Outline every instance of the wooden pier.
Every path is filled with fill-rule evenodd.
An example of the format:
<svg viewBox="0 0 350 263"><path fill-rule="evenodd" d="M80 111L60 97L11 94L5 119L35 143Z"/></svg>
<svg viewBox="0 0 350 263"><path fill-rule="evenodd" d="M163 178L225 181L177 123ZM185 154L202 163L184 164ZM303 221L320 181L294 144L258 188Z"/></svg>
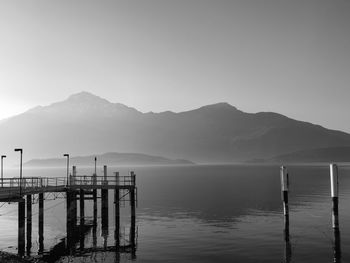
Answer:
<svg viewBox="0 0 350 263"><path fill-rule="evenodd" d="M67 177L49 177L3 178L0 190L0 202L18 202L18 255L23 256L26 250L29 256L31 250L32 222L32 201L34 196L37 196L39 207L38 219L39 243L39 254L44 252L44 205L45 195L54 194L63 194L66 199L66 223L67 237L65 241L64 255L68 252L74 253L75 245L80 240L80 250L89 251L100 251L96 247L89 249L84 248L84 236L88 228L93 228L93 232L96 237L98 207L97 200L101 199L101 214L102 236L104 239L104 248L113 249L107 246L108 225L108 194L109 190L114 190L115 230L114 236L115 238L115 250L120 252L127 251L131 251L134 255L136 248L136 207L137 199L136 176L134 172L126 176L121 176L116 171L113 176L108 176L107 171L107 166L104 166L104 171L103 176L98 176L94 174L90 176L84 175L78 175L75 165L73 167L73 173L69 176L67 182ZM130 239L130 244L124 245L120 245L120 206L121 202L125 202L128 197L131 209ZM93 219L91 224L87 223L85 215L85 200L93 200ZM98 198L98 191L100 191L100 198ZM78 204L80 213L78 218Z"/></svg>

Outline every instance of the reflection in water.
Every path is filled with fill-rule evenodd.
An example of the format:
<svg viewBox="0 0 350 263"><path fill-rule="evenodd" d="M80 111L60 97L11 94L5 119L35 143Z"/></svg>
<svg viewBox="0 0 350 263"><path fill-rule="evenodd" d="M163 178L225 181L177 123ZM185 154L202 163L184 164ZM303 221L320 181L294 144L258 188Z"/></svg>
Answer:
<svg viewBox="0 0 350 263"><path fill-rule="evenodd" d="M284 262L289 263L291 262L292 252L291 244L290 240L289 225L289 215L286 215L284 218L284 226L285 224L284 233L285 249L284 258Z"/></svg>
<svg viewBox="0 0 350 263"><path fill-rule="evenodd" d="M341 261L341 247L340 232L339 228L335 228L334 231L334 244L333 249L334 253L333 262L340 263Z"/></svg>
<svg viewBox="0 0 350 263"><path fill-rule="evenodd" d="M283 237L280 192L280 182L277 167L195 166L197 167L185 167L139 168L143 176L139 178L139 196L141 196L139 204L138 222L142 226L141 245L137 250L138 261L151 262L156 256L159 261L187 262L189 258L193 262L254 262L252 251L259 256L259 262L307 262L311 254L316 262L340 262L340 243L331 243L324 233L329 227L330 206L329 193L329 178L328 167L321 169L303 167L291 168L293 179L290 194L291 207L290 228L284 227L286 235L290 232L290 238ZM64 211L63 205L51 213L47 213L45 219L48 225L53 226L55 232L45 228L45 250L54 245L53 237L65 232L65 227L58 228L55 217ZM350 213L348 206L343 205L342 221L342 261L347 263L348 255L343 252L348 250ZM85 251L91 246L95 252L97 248L104 249L100 226L101 222L99 217L97 227L91 232L91 239L85 235ZM344 204L350 201L350 177L343 176L341 184ZM110 209L108 245L113 245L114 228L113 209ZM118 261L119 252L111 252L106 262ZM75 246L71 245L71 255L79 255L78 242ZM265 216L257 215L250 211L259 211ZM33 239L32 251L36 250L36 243ZM37 240L37 227L32 234ZM16 245L16 238L7 243ZM87 204L86 211L94 211ZM7 246L2 236L2 247ZM37 226L35 215L33 226ZM113 201L110 194L110 208ZM2 208L1 214L8 212ZM293 250L293 259L291 259L291 250ZM102 256L96 253L95 258ZM126 237L130 233L127 229Z"/></svg>

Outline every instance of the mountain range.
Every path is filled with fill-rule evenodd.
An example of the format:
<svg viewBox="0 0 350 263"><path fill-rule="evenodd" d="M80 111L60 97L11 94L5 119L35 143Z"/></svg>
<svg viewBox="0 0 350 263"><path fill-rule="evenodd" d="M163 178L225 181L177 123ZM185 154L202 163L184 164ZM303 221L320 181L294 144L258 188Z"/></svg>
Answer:
<svg viewBox="0 0 350 263"><path fill-rule="evenodd" d="M185 159L200 163L226 163L239 162L255 159L272 159L277 156L309 150L345 147L350 147L350 134L343 132L329 129L313 124L292 119L277 113L270 112L246 113L227 103L218 103L179 113L169 111L157 113L150 112L144 113L119 103L113 103L87 92L82 92L71 96L65 100L46 106L38 106L24 113L2 121L0 125L0 138L1 152L5 154L13 151L15 147L24 148L24 159L62 156L66 152L76 156L109 152L124 152L143 153L175 159Z"/></svg>
<svg viewBox="0 0 350 263"><path fill-rule="evenodd" d="M134 153L115 153L107 153L99 155L79 156L70 156L70 164L77 166L93 166L95 156L100 164L111 166L114 165L188 165L193 163L189 161L177 159L178 160L173 160L158 156L153 156L144 154ZM48 158L46 159L33 159L25 163L24 162L24 166L31 167L63 167L66 163L66 159L60 158Z"/></svg>

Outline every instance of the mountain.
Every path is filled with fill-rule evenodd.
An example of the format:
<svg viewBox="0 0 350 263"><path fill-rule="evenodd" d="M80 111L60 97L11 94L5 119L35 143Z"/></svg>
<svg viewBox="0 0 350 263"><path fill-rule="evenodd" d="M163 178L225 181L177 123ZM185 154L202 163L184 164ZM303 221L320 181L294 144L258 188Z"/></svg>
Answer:
<svg viewBox="0 0 350 263"><path fill-rule="evenodd" d="M280 155L264 161L266 162L279 163L285 163L283 164L292 163L317 163L321 162L325 163L346 162L350 162L350 147L331 147L327 148L323 148L306 150Z"/></svg>
<svg viewBox="0 0 350 263"><path fill-rule="evenodd" d="M311 149L350 146L350 135L344 132L327 129L318 125L294 120L282 115L270 112L246 113L226 103L219 103L184 112L176 113L169 111L158 113L143 113L133 108L117 103L112 103L102 98L86 92L71 95L68 99L44 107L40 106L6 120L0 124L0 143L2 153L18 158L17 154L13 153L14 147L22 147L24 151L24 160L36 158L60 156L66 152L76 156L90 153L119 152L140 152L158 156L166 156L172 159L187 159L201 163L208 162L213 163L238 162L258 158L268 159L279 155Z"/></svg>
<svg viewBox="0 0 350 263"><path fill-rule="evenodd" d="M96 157L99 163L106 165L181 165L194 164L187 160L173 160L162 157L143 154L137 153L106 153L101 155L97 155L70 157L70 164L78 166L92 166L94 163L94 158ZM31 167L63 167L66 163L66 158L50 158L48 159L33 159L25 163L24 162L24 166Z"/></svg>

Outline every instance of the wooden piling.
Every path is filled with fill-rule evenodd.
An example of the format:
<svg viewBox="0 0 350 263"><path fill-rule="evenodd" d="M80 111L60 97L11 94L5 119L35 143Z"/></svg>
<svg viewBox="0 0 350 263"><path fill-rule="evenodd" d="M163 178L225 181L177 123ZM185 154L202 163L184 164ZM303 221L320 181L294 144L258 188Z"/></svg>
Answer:
<svg viewBox="0 0 350 263"><path fill-rule="evenodd" d="M74 191L71 191L71 207L72 211L71 214L72 222L72 226L75 232L75 230L77 223L77 194L76 190L72 190ZM75 185L76 178L77 172L76 166L72 166L72 176L71 185Z"/></svg>
<svg viewBox="0 0 350 263"><path fill-rule="evenodd" d="M44 227L44 193L39 193L39 230L38 228L39 236L39 253L43 253L44 247Z"/></svg>
<svg viewBox="0 0 350 263"><path fill-rule="evenodd" d="M135 238L136 234L136 203L135 194L136 176L134 172L131 172L132 183L132 187L130 189L130 193L129 191L130 196L131 212L131 221L130 238L132 247L134 247L136 242Z"/></svg>
<svg viewBox="0 0 350 263"><path fill-rule="evenodd" d="M120 234L120 202L119 197L120 199L119 190L119 172L116 172L115 175L115 195L114 199L115 205L115 240L117 248L119 247L120 242L119 238Z"/></svg>
<svg viewBox="0 0 350 263"><path fill-rule="evenodd" d="M72 210L71 205L71 191L67 190L66 195L66 225L67 243L67 248L71 247L72 243L72 221L71 214Z"/></svg>
<svg viewBox="0 0 350 263"><path fill-rule="evenodd" d="M336 164L330 164L330 179L331 187L332 207L332 227L335 228L339 228L339 222L338 203L338 168Z"/></svg>
<svg viewBox="0 0 350 263"><path fill-rule="evenodd" d="M83 230L83 228L85 224L85 217L84 213L85 215L84 193L84 189L80 189L79 197L80 201L80 227L82 232Z"/></svg>
<svg viewBox="0 0 350 263"><path fill-rule="evenodd" d="M18 202L18 255L22 257L23 255L24 257L25 247L25 200L21 198Z"/></svg>
<svg viewBox="0 0 350 263"><path fill-rule="evenodd" d="M287 217L286 219L288 222L289 224L289 213L288 198L288 194L289 178L287 170L287 168L283 166L282 165L280 169L281 183L281 187L283 206L283 212L285 217Z"/></svg>
<svg viewBox="0 0 350 263"><path fill-rule="evenodd" d="M97 224L97 189L95 188L93 190L93 225L96 226ZM94 187L96 187L97 183L97 176L98 175L94 174L93 179L93 183Z"/></svg>
<svg viewBox="0 0 350 263"><path fill-rule="evenodd" d="M108 232L108 188L104 189L102 187L101 192L101 205L102 209L101 213L102 221L102 230ZM104 176L103 185L107 185L108 184L107 179L107 167L105 164L104 169Z"/></svg>
<svg viewBox="0 0 350 263"><path fill-rule="evenodd" d="M26 199L27 205L27 236L26 234L27 240L27 254L30 255L31 246L32 246L31 240L32 236L32 197L31 195L27 195Z"/></svg>
<svg viewBox="0 0 350 263"><path fill-rule="evenodd" d="M77 213L76 198L76 194L75 190L71 191L70 189L67 193L67 244L67 249L71 252L69 253L74 253L76 236L76 217Z"/></svg>

